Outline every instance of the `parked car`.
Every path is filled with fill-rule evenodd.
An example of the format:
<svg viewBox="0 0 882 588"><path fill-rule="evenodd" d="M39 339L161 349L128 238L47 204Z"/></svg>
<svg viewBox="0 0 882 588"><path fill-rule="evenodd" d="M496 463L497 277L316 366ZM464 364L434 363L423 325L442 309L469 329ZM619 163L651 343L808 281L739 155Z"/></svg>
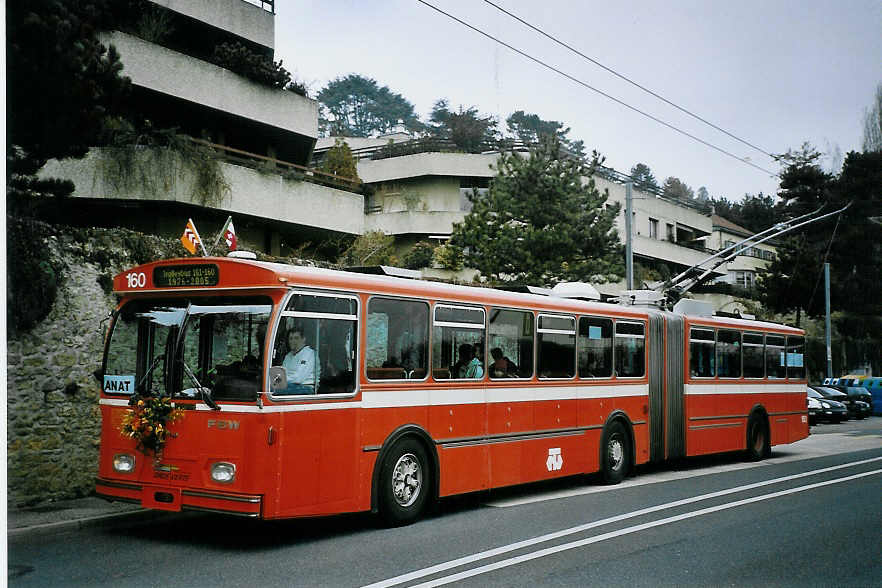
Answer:
<svg viewBox="0 0 882 588"><path fill-rule="evenodd" d="M854 405L854 400L849 398L849 396L843 392L831 386L813 386L811 387L824 396L825 398L839 402L846 406L848 413L848 418L857 418L857 415L860 410L858 406Z"/></svg>
<svg viewBox="0 0 882 588"><path fill-rule="evenodd" d="M846 405L831 398L827 397L813 387L807 387L807 401L813 400L818 403L820 409L817 413L816 418L816 422L822 421L838 423L848 419L848 411ZM811 412L811 408L809 408L809 416L810 422L812 417Z"/></svg>
<svg viewBox="0 0 882 588"><path fill-rule="evenodd" d="M822 406L818 399L811 396L807 396L807 407L809 423L810 425L814 425L818 422L819 414L822 410Z"/></svg>
<svg viewBox="0 0 882 588"><path fill-rule="evenodd" d="M872 414L872 397L868 389L862 386L846 385L835 385L827 387L833 388L848 395L848 403L854 404L850 408L850 412L856 416L856 418L862 419Z"/></svg>
<svg viewBox="0 0 882 588"><path fill-rule="evenodd" d="M878 377L850 375L837 378L825 378L822 385L827 386L853 386L866 388L871 395L870 406L872 414L877 415L882 415L882 378Z"/></svg>

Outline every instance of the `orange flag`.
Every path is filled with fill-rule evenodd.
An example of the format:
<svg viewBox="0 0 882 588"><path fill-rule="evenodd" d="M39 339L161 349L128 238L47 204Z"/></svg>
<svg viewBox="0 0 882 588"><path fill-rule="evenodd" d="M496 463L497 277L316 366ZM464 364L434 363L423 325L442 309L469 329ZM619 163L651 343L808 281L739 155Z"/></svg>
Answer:
<svg viewBox="0 0 882 588"><path fill-rule="evenodd" d="M184 232L180 240L184 247L194 256L197 252L198 247L203 247L203 253L204 251L204 247L192 219L189 218Z"/></svg>

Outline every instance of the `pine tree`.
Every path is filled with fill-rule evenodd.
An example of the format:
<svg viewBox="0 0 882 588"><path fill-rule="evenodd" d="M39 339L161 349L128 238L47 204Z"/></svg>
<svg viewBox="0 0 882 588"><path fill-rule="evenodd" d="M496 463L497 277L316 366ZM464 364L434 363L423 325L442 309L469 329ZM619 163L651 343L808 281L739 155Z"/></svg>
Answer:
<svg viewBox="0 0 882 588"><path fill-rule="evenodd" d="M614 224L620 205L607 203L608 194L597 191L588 168L582 162L561 155L560 142L552 138L541 142L526 158L516 154L501 154L497 164L497 174L486 193L475 191L470 197L474 207L461 223L455 225L450 244L464 252L465 264L478 270L491 281L516 281L534 285L552 284L560 281L616 279L624 273L624 259Z"/></svg>
<svg viewBox="0 0 882 588"><path fill-rule="evenodd" d="M321 171L348 180L350 179L360 183L357 171L357 163L347 143L339 138L335 140L335 146L329 149L321 166Z"/></svg>

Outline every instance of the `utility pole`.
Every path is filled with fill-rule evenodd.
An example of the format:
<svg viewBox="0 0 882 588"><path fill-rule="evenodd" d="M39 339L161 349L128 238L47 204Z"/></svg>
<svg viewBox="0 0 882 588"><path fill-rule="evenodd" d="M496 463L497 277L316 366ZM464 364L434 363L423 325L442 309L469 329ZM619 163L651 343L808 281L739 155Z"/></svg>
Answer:
<svg viewBox="0 0 882 588"><path fill-rule="evenodd" d="M825 333L826 345L826 378L833 378L832 367L832 356L831 333L831 321L830 282L830 263L824 263L825 291Z"/></svg>
<svg viewBox="0 0 882 588"><path fill-rule="evenodd" d="M632 189L633 183L629 181L625 183L626 193L626 216L625 221L626 243L626 290L633 290L633 259L632 236L632 218L633 214L632 209Z"/></svg>

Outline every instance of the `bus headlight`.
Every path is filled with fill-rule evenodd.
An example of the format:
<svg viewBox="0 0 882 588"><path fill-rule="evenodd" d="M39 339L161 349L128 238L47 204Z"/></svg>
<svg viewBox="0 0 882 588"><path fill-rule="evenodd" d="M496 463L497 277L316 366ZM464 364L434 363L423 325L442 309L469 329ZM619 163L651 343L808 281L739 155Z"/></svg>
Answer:
<svg viewBox="0 0 882 588"><path fill-rule="evenodd" d="M211 464L211 476L212 480L218 483L227 484L231 483L235 480L236 469L236 465L226 462L219 462Z"/></svg>
<svg viewBox="0 0 882 588"><path fill-rule="evenodd" d="M135 457L130 454L116 454L113 458L113 468L116 472L123 473L129 473L135 470Z"/></svg>

